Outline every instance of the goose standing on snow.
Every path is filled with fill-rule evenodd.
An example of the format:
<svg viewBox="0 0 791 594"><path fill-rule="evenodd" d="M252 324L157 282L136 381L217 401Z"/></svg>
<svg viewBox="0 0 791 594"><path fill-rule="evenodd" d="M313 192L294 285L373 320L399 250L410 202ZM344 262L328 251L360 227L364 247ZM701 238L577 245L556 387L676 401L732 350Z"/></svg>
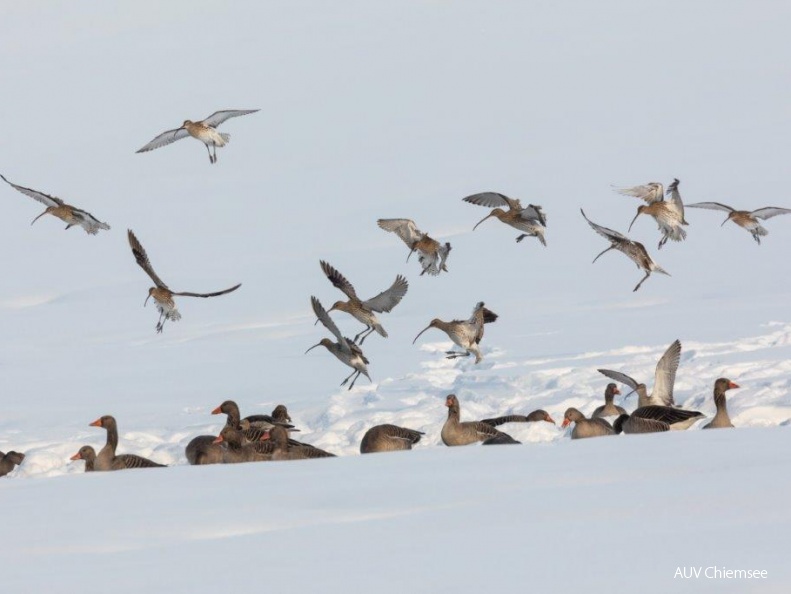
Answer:
<svg viewBox="0 0 791 594"><path fill-rule="evenodd" d="M499 316L486 308L484 302L477 303L469 320L454 320L448 323L436 318L431 321L429 325L418 334L413 341L413 345L421 335L430 328L436 328L446 333L453 343L464 349L463 353L456 351L446 351L446 358L452 359L474 355L476 364L480 362L483 357L478 346L484 335L484 324L495 322Z"/></svg>
<svg viewBox="0 0 791 594"><path fill-rule="evenodd" d="M486 423L478 421L460 422L460 405L457 397L452 394L447 396L445 404L448 408L448 416L441 432L441 439L446 446L462 446L478 442L501 443L519 443L510 436L498 430Z"/></svg>
<svg viewBox="0 0 791 594"><path fill-rule="evenodd" d="M107 434L107 442L96 457L94 467L95 471L104 471L124 469L143 468L162 467L166 466L143 457L132 454L128 454L116 455L116 450L118 443L118 432L116 420L112 415L104 415L90 424L89 426L100 427L106 430Z"/></svg>
<svg viewBox="0 0 791 594"><path fill-rule="evenodd" d="M610 382L605 389L605 404L596 408L592 413L591 418L597 418L622 415L626 413L625 409L614 404L614 396L621 394L621 393L616 384Z"/></svg>
<svg viewBox="0 0 791 594"><path fill-rule="evenodd" d="M517 243L522 241L525 237L535 237L546 247L546 241L544 237L546 229L546 217L541 206L530 204L526 207L522 207L520 201L495 192L485 192L472 195L463 199L466 203L492 208L492 212L476 224L473 231L483 222L491 217L495 217L502 222L522 232L516 239ZM508 207L507 212L499 207Z"/></svg>
<svg viewBox="0 0 791 594"><path fill-rule="evenodd" d="M370 428L364 435L361 441L360 448L361 454L394 451L411 450L413 445L417 444L425 433L418 431L389 424L382 424Z"/></svg>
<svg viewBox="0 0 791 594"><path fill-rule="evenodd" d="M4 454L4 453L0 451L0 477L6 476L8 474L17 466L21 464L25 458L24 454L14 451L10 451Z"/></svg>
<svg viewBox="0 0 791 594"><path fill-rule="evenodd" d="M602 418L588 419L577 408L568 408L564 414L564 419L561 425L563 428L568 427L573 422L575 426L571 434L571 439L578 439L614 435L614 431L610 423Z"/></svg>
<svg viewBox="0 0 791 594"><path fill-rule="evenodd" d="M715 383L713 396L716 407L716 413L711 422L703 426L703 429L724 428L732 428L734 427L730 419L727 409L726 398L725 394L727 390L740 388L739 385L726 378L718 378Z"/></svg>
<svg viewBox="0 0 791 594"><path fill-rule="evenodd" d="M760 237L768 235L768 231L758 222L758 219L767 220L775 216L791 213L791 209L776 207L764 207L753 211L737 210L724 204L716 202L703 202L686 205L690 208L699 208L724 211L729 213L727 218L723 221L722 226L729 220L750 232L756 242L760 245L761 241Z"/></svg>

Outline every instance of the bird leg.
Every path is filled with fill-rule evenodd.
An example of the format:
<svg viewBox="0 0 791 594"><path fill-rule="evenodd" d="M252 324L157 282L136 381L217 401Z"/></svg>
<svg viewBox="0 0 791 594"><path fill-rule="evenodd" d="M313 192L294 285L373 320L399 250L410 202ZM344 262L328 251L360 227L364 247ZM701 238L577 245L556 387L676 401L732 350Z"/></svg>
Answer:
<svg viewBox="0 0 791 594"><path fill-rule="evenodd" d="M214 162L212 156L211 151L208 144L204 144L207 149L208 154L210 159L210 163L212 163Z"/></svg>
<svg viewBox="0 0 791 594"><path fill-rule="evenodd" d="M342 383L339 385L343 386L356 374L354 373L358 373L356 369L348 376L348 377L344 379Z"/></svg>
<svg viewBox="0 0 791 594"><path fill-rule="evenodd" d="M753 237L758 244L760 245L761 243L760 236L757 234L753 234Z"/></svg>
<svg viewBox="0 0 791 594"><path fill-rule="evenodd" d="M648 271L645 276L644 276L633 290L633 292L636 292L640 287L646 279L648 279L651 273L652 272Z"/></svg>
<svg viewBox="0 0 791 594"><path fill-rule="evenodd" d="M362 337L359 344L362 345L365 339L372 334L375 330L375 328L371 326L367 333Z"/></svg>
<svg viewBox="0 0 791 594"><path fill-rule="evenodd" d="M348 390L351 390L353 387L357 379L360 377L361 373L360 371L356 371L356 375L349 386Z"/></svg>
<svg viewBox="0 0 791 594"><path fill-rule="evenodd" d="M447 357L445 358L449 359L453 359L461 357L466 357L470 356L470 352L468 351L463 353L455 351L447 351L446 353Z"/></svg>
<svg viewBox="0 0 791 594"><path fill-rule="evenodd" d="M662 246L667 242L669 237L668 235L664 235L662 239L660 241L658 245L658 249L661 250Z"/></svg>
<svg viewBox="0 0 791 594"><path fill-rule="evenodd" d="M610 250L615 248L612 245L606 249L596 256L592 262L593 263L595 263L598 258L602 255L609 251Z"/></svg>
<svg viewBox="0 0 791 594"><path fill-rule="evenodd" d="M73 226L72 224L68 224L65 228L65 230L67 230Z"/></svg>
<svg viewBox="0 0 791 594"><path fill-rule="evenodd" d="M521 234L516 238L516 242L518 243L522 241L524 238L530 236L527 234Z"/></svg>
<svg viewBox="0 0 791 594"><path fill-rule="evenodd" d="M366 324L366 328L355 336L353 340L354 343L357 343L357 340L364 334L368 331L370 327L367 325ZM359 343L362 344L362 342Z"/></svg>
<svg viewBox="0 0 791 594"><path fill-rule="evenodd" d="M216 163L217 161L216 148L216 144L214 143L212 143L213 149L213 163Z"/></svg>

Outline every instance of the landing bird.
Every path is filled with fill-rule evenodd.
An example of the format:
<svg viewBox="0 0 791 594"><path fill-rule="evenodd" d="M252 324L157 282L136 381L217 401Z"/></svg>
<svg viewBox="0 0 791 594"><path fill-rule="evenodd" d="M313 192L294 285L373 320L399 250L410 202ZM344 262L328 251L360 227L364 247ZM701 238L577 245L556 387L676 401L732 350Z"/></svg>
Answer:
<svg viewBox="0 0 791 594"><path fill-rule="evenodd" d="M417 251L420 264L423 269L421 276L426 273L436 277L442 271L448 272L445 262L452 248L450 243L441 244L418 229L413 221L409 219L378 219L378 224L380 228L398 235L410 249L407 263L413 252Z"/></svg>
<svg viewBox="0 0 791 594"><path fill-rule="evenodd" d="M765 207L752 211L736 210L729 206L716 202L702 202L686 205L690 208L700 208L725 211L729 213L727 218L723 221L722 226L730 220L747 230L751 233L756 242L760 245L761 241L759 237L768 235L768 231L758 222L758 219L767 220L778 215L791 213L791 209L776 207Z"/></svg>
<svg viewBox="0 0 791 594"><path fill-rule="evenodd" d="M512 199L502 194L494 192L485 192L465 197L463 201L473 204L490 208L494 208L490 214L475 225L474 230L483 222L491 217L495 217L502 222L524 232L516 238L516 242L520 242L526 237L537 237L543 246L547 246L544 236L546 228L546 217L541 206L530 204L524 209L518 199ZM508 207L508 211L504 211L501 207Z"/></svg>
<svg viewBox="0 0 791 594"><path fill-rule="evenodd" d="M325 337L317 344L309 348L306 353L319 346L323 346L342 362L355 370L341 383L341 387L351 380L348 390L351 390L360 375L365 375L372 382L367 369L369 362L358 345L343 336L317 298L312 295L311 302L314 313L322 323L336 338L337 343Z"/></svg>
<svg viewBox="0 0 791 594"><path fill-rule="evenodd" d="M632 187L625 188L617 187L613 187L613 190L623 195L636 197L645 201L649 204L659 201L662 201L664 197L664 188L662 184L657 182L649 182L649 183Z"/></svg>
<svg viewBox="0 0 791 594"><path fill-rule="evenodd" d="M156 137L136 152L140 153L159 148L191 135L205 144L211 163L217 163L216 148L225 146L230 141L230 134L217 132L216 128L228 119L258 112L259 108L252 110L232 110L218 111L201 121L194 122L185 119L181 127L164 132Z"/></svg>
<svg viewBox="0 0 791 594"><path fill-rule="evenodd" d="M614 249L622 252L634 262L638 268L646 272L645 276L643 277L633 290L633 292L638 290L645 280L649 277L652 272L657 272L670 276L670 274L653 261L642 244L632 240L618 232L596 224L589 220L581 208L581 213L590 226L598 233L611 242L611 246L599 254L594 258L593 263L602 255L610 250Z"/></svg>
<svg viewBox="0 0 791 594"><path fill-rule="evenodd" d="M638 382L633 378L621 372L605 369L598 369L598 371L607 377L628 386L632 391L624 397L626 398L636 391L639 399L638 406L658 405L665 406L674 406L673 392L676 373L680 362L681 344L679 340L675 340L667 349L656 365L654 386L651 395L648 394L646 384Z"/></svg>
<svg viewBox="0 0 791 594"><path fill-rule="evenodd" d="M666 191L671 194L671 199L667 202L662 195L662 184L655 184L657 192L653 191L630 193L622 192L645 200L647 204L639 206L636 214L629 227L629 232L634 223L642 213L653 217L663 235L658 245L659 250L670 238L674 241L683 241L686 237L686 231L681 227L688 224L684 217L684 206L678 191L679 180L675 178ZM645 188L648 186L639 186L636 188ZM658 192L659 198L655 198Z"/></svg>
<svg viewBox="0 0 791 594"><path fill-rule="evenodd" d="M184 296L205 298L219 296L235 291L240 287L241 283L224 290L210 293L178 292L172 291L158 276L153 269L144 249L132 231L128 229L128 239L134 256L138 264L149 276L154 282L156 286L149 289L144 305L145 306L149 298L153 298L160 315L156 328L157 333L161 333L167 320L177 321L181 319L181 315L176 308L173 296Z"/></svg>
<svg viewBox="0 0 791 594"><path fill-rule="evenodd" d="M67 223L66 230L75 225L79 225L89 234L96 235L100 229L109 230L111 226L100 221L88 212L67 204L60 199L29 188L16 185L7 180L4 176L0 175L3 180L18 191L30 197L47 206L44 212L37 216L31 223L31 225L38 219L46 214L50 214L58 218Z"/></svg>
<svg viewBox="0 0 791 594"><path fill-rule="evenodd" d="M475 354L475 364L479 363L483 358L479 348L479 344L484 334L484 324L497 321L498 315L484 307L484 302L477 303L469 320L454 320L450 322L445 322L439 319L433 319L429 325L416 336L412 344L426 331L431 328L436 328L446 333L451 341L466 351L462 353L455 351L446 351L446 358L453 359L460 357L465 357Z"/></svg>
<svg viewBox="0 0 791 594"><path fill-rule="evenodd" d="M379 322L374 312L389 312L399 303L406 293L408 288L407 280L399 274L392 285L386 290L366 301L361 301L357 296L354 288L340 272L325 261L320 261L321 269L333 285L349 297L349 301L336 301L329 311L337 310L346 312L362 323L366 325L366 329L355 336L353 342L362 345L366 337L375 331L384 337L389 336Z"/></svg>

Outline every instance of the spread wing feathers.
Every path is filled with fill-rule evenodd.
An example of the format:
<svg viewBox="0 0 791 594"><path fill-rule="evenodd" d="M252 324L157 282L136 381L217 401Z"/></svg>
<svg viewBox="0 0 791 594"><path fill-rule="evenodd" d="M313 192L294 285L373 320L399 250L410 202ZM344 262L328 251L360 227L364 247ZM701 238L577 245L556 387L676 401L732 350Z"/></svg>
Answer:
<svg viewBox="0 0 791 594"><path fill-rule="evenodd" d="M358 300L354 287L351 284L340 272L328 263L324 261L320 261L320 265L323 272L333 285L353 300Z"/></svg>
<svg viewBox="0 0 791 594"><path fill-rule="evenodd" d="M98 228L107 230L111 229L109 225L96 219L93 215L86 211L73 207L72 210L73 215L81 221L81 225L88 230Z"/></svg>
<svg viewBox="0 0 791 594"><path fill-rule="evenodd" d="M588 219L583 210L581 209L582 215L591 227L599 234L613 243L626 242L632 242L629 238L618 232L594 223Z"/></svg>
<svg viewBox="0 0 791 594"><path fill-rule="evenodd" d="M678 190L678 180L673 180L675 181L667 188L671 195L670 203L673 207L680 215L682 221L682 225L686 223L684 213L684 205Z"/></svg>
<svg viewBox="0 0 791 594"><path fill-rule="evenodd" d="M217 111L202 121L203 124L215 128L227 120L232 118L255 113L261 110L255 109L253 110L229 110Z"/></svg>
<svg viewBox="0 0 791 594"><path fill-rule="evenodd" d="M692 418L705 416L697 411L692 411L670 407L662 406L656 406L652 405L638 408L634 412L632 416L644 419L651 419L657 421L661 421L670 425L679 422L685 421Z"/></svg>
<svg viewBox="0 0 791 594"><path fill-rule="evenodd" d="M673 391L676 373L680 361L681 347L680 341L676 340L670 345L657 364L655 375L655 381L652 392L652 398L658 399L666 406L671 406L674 404L673 395Z"/></svg>
<svg viewBox="0 0 791 594"><path fill-rule="evenodd" d="M615 191L623 195L631 196L639 198L643 200L649 204L663 200L664 194L664 189L661 183L655 182L651 182L646 184L625 188L614 187Z"/></svg>
<svg viewBox="0 0 791 594"><path fill-rule="evenodd" d="M198 297L205 298L218 296L226 294L234 291L238 289L242 284L240 283L229 288L219 291L208 293L182 292L173 292L173 295L181 296Z"/></svg>
<svg viewBox="0 0 791 594"><path fill-rule="evenodd" d="M149 276L158 287L168 289L167 285L162 281L154 271L149 260L146 252L130 228L128 231L128 240L134 256L138 264Z"/></svg>
<svg viewBox="0 0 791 594"><path fill-rule="evenodd" d="M529 204L527 207L522 210L521 214L521 218L527 220L538 221L541 225L546 226L546 217L541 206Z"/></svg>
<svg viewBox="0 0 791 594"><path fill-rule="evenodd" d="M1 175L0 176L3 180L18 191L34 199L48 207L55 206L63 206L64 202L60 199L35 190L14 184Z"/></svg>
<svg viewBox="0 0 791 594"><path fill-rule="evenodd" d="M631 377L623 373L616 371L605 369L598 369L597 371L601 373L607 377L625 385L629 386L632 390L636 390L638 386L638 382Z"/></svg>
<svg viewBox="0 0 791 594"><path fill-rule="evenodd" d="M424 235L416 226L413 220L407 219L379 219L377 222L380 227L386 231L394 233L404 241L408 247L412 248L415 242L419 241Z"/></svg>
<svg viewBox="0 0 791 594"><path fill-rule="evenodd" d="M718 210L728 212L734 212L735 209L729 206L716 202L700 202L702 203L689 204L685 205L689 208L700 208L714 210Z"/></svg>
<svg viewBox="0 0 791 594"><path fill-rule="evenodd" d="M162 133L138 150L135 153L140 153L150 151L167 145L184 138L190 135L185 128L181 127L182 128L173 129Z"/></svg>
<svg viewBox="0 0 791 594"><path fill-rule="evenodd" d="M393 283L389 288L363 303L363 306L373 311L380 312L390 312L401 300L407 292L408 288L408 283L404 276L398 275Z"/></svg>
<svg viewBox="0 0 791 594"><path fill-rule="evenodd" d="M462 200L471 204L492 208L508 206L510 209L521 210L521 205L519 199L512 199L502 194L495 192L483 192L466 197Z"/></svg>
<svg viewBox="0 0 791 594"><path fill-rule="evenodd" d="M343 350L349 354L353 354L350 346L350 342L341 333L338 328L320 302L315 296L311 296L311 303L314 313L326 328L335 336Z"/></svg>
<svg viewBox="0 0 791 594"><path fill-rule="evenodd" d="M752 211L752 215L758 218L765 220L782 214L786 214L791 213L791 209L776 207L765 207Z"/></svg>

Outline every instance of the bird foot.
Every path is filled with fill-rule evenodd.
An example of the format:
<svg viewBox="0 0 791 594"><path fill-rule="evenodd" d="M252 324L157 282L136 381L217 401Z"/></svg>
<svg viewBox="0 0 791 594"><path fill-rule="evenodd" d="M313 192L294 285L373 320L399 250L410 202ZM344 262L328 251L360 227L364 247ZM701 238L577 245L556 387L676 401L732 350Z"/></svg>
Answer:
<svg viewBox="0 0 791 594"><path fill-rule="evenodd" d="M522 234L516 238L516 242L519 243L527 236L526 234Z"/></svg>

